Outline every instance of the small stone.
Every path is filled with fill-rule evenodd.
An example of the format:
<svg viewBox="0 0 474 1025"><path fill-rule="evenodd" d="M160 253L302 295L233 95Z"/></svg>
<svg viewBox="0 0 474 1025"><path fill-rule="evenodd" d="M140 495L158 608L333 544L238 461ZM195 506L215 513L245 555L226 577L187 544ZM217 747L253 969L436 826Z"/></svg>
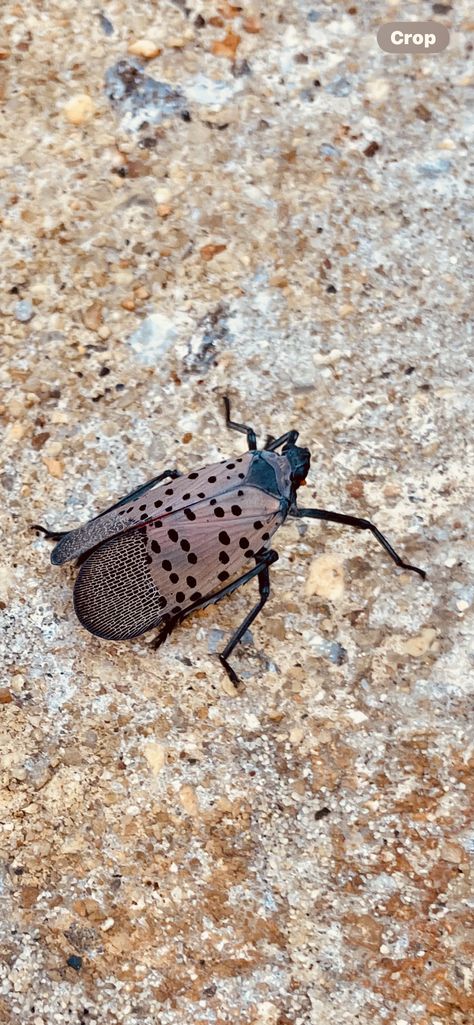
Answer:
<svg viewBox="0 0 474 1025"><path fill-rule="evenodd" d="M384 496L391 498L398 497L401 493L400 487L397 483L393 482L389 482L383 487L383 492Z"/></svg>
<svg viewBox="0 0 474 1025"><path fill-rule="evenodd" d="M99 12L99 18L100 24L105 35L109 36L113 35L114 30L112 22L101 12Z"/></svg>
<svg viewBox="0 0 474 1025"><path fill-rule="evenodd" d="M21 300L16 303L14 310L15 317L19 322L26 323L30 321L34 315L33 305L30 300Z"/></svg>
<svg viewBox="0 0 474 1025"><path fill-rule="evenodd" d="M31 908L36 902L40 892L39 887L32 885L26 885L21 888L20 896L21 908Z"/></svg>
<svg viewBox="0 0 474 1025"><path fill-rule="evenodd" d="M349 709L346 713L347 717L355 724L358 725L364 722L368 719L367 715L361 711L356 709Z"/></svg>
<svg viewBox="0 0 474 1025"><path fill-rule="evenodd" d="M341 154L341 150L329 143L325 143L320 145L320 151L321 155L331 157L338 158Z"/></svg>
<svg viewBox="0 0 474 1025"><path fill-rule="evenodd" d="M457 844L447 841L442 844L439 853L442 860L454 864L460 864L463 859L463 853L461 848Z"/></svg>
<svg viewBox="0 0 474 1025"><path fill-rule="evenodd" d="M10 416L16 419L24 414L25 408L22 402L17 399L11 399L7 406Z"/></svg>
<svg viewBox="0 0 474 1025"><path fill-rule="evenodd" d="M229 31L223 40L218 40L214 41L211 47L211 51L214 56L225 57L234 60L237 48L242 38L231 31Z"/></svg>
<svg viewBox="0 0 474 1025"><path fill-rule="evenodd" d="M158 775L165 763L166 755L166 751L163 746L154 741L149 741L144 747L144 754L153 775Z"/></svg>
<svg viewBox="0 0 474 1025"><path fill-rule="evenodd" d="M381 78L375 78L367 81L365 89L367 95L370 100L377 101L383 101L388 97L390 90L390 86L388 80Z"/></svg>
<svg viewBox="0 0 474 1025"><path fill-rule="evenodd" d="M71 955L67 960L67 965L75 970L75 971L79 971L82 967L83 961L82 957L75 955Z"/></svg>
<svg viewBox="0 0 474 1025"><path fill-rule="evenodd" d="M107 932L114 926L115 922L114 918L110 917L109 917L102 923L100 928L102 932Z"/></svg>
<svg viewBox="0 0 474 1025"><path fill-rule="evenodd" d="M347 493L353 498L358 500L362 498L364 494L364 486L363 481L358 478L354 478L345 485Z"/></svg>
<svg viewBox="0 0 474 1025"><path fill-rule="evenodd" d="M436 629L426 627L419 634L411 638L402 645L402 650L413 657L418 657L423 655L432 649L436 636Z"/></svg>
<svg viewBox="0 0 474 1025"><path fill-rule="evenodd" d="M445 158L439 158L439 159L429 163L418 165L417 170L425 177L432 179L434 179L441 175L448 173L451 168L451 161Z"/></svg>
<svg viewBox="0 0 474 1025"><path fill-rule="evenodd" d="M185 812L195 818L199 813L199 807L196 793L194 788L190 784L186 784L181 787L179 794L180 802Z"/></svg>
<svg viewBox="0 0 474 1025"><path fill-rule="evenodd" d="M375 141L371 141L363 151L365 156L371 158L377 153L380 148L380 144Z"/></svg>
<svg viewBox="0 0 474 1025"><path fill-rule="evenodd" d="M245 32L252 34L256 34L260 33L261 29L261 24L260 20L256 17L246 17L243 21L242 26Z"/></svg>
<svg viewBox="0 0 474 1025"><path fill-rule="evenodd" d="M160 186L155 190L154 194L154 198L157 204L168 203L172 196L172 193L169 187L164 186Z"/></svg>
<svg viewBox="0 0 474 1025"><path fill-rule="evenodd" d="M157 360L161 359L164 354L173 343L176 336L176 327L174 323L162 314L150 314L129 338L129 343L140 363L147 365L155 365Z"/></svg>
<svg viewBox="0 0 474 1025"><path fill-rule="evenodd" d="M70 124L77 126L89 122L93 117L96 111L96 107L91 97L86 94L78 94L70 99L64 108L64 113L67 120Z"/></svg>
<svg viewBox="0 0 474 1025"><path fill-rule="evenodd" d="M338 362L342 357L344 353L340 350L335 348L326 353L315 352L313 355L313 362L319 366L332 365Z"/></svg>
<svg viewBox="0 0 474 1025"><path fill-rule="evenodd" d="M62 479L64 474L64 466L63 462L55 458L50 458L44 455L43 461L50 475L58 479Z"/></svg>
<svg viewBox="0 0 474 1025"><path fill-rule="evenodd" d="M260 728L260 722L257 716L253 713L248 713L245 717L245 722L246 728L250 731L258 731Z"/></svg>
<svg viewBox="0 0 474 1025"><path fill-rule="evenodd" d="M25 684L25 677L21 673L17 673L12 676L10 683L12 691L17 694L21 694L21 692Z"/></svg>
<svg viewBox="0 0 474 1025"><path fill-rule="evenodd" d="M33 448L38 451L42 448L45 443L49 440L50 436L49 432L44 431L37 434L31 437L31 444Z"/></svg>
<svg viewBox="0 0 474 1025"><path fill-rule="evenodd" d="M256 1015L252 1019L252 1025L276 1025L280 1016L278 1008L273 1002L265 1000L256 1006Z"/></svg>
<svg viewBox="0 0 474 1025"><path fill-rule="evenodd" d="M182 49L186 44L188 40L194 38L193 36L181 35L183 36L174 36L166 38L166 43L167 47L175 49Z"/></svg>
<svg viewBox="0 0 474 1025"><path fill-rule="evenodd" d="M343 559L337 556L327 554L314 559L311 564L309 574L306 582L305 591L306 596L310 597L315 594L337 601L344 595L344 584Z"/></svg>
<svg viewBox="0 0 474 1025"><path fill-rule="evenodd" d="M26 425L22 423L17 422L9 427L8 432L8 437L12 440L17 441L21 440L24 436L26 432Z"/></svg>
<svg viewBox="0 0 474 1025"><path fill-rule="evenodd" d="M220 688L223 693L230 697L234 698L238 696L238 689L235 685L226 674L222 674L222 677L220 683Z"/></svg>
<svg viewBox="0 0 474 1025"><path fill-rule="evenodd" d="M11 691L7 688L2 687L0 690L0 705L5 705L12 702L13 698Z"/></svg>
<svg viewBox="0 0 474 1025"><path fill-rule="evenodd" d="M144 59L145 60L150 60L161 54L161 48L152 40L148 38L144 38L132 42L128 47L128 52L133 55Z"/></svg>
<svg viewBox="0 0 474 1025"><path fill-rule="evenodd" d="M224 251L228 247L224 244L209 244L203 247L202 247L200 251L202 259L207 262L209 262L215 256Z"/></svg>
<svg viewBox="0 0 474 1025"><path fill-rule="evenodd" d="M419 119L425 122L430 121L432 116L430 111L421 102L414 107L414 112Z"/></svg>
<svg viewBox="0 0 474 1025"><path fill-rule="evenodd" d="M62 450L62 441L51 441L48 447L48 455L52 457L57 457Z"/></svg>
<svg viewBox="0 0 474 1025"><path fill-rule="evenodd" d="M91 331L98 332L103 320L103 307L100 301L96 300L82 312L82 319L85 326Z"/></svg>
<svg viewBox="0 0 474 1025"><path fill-rule="evenodd" d="M352 85L350 81L343 77L338 77L326 86L327 92L337 97L346 97L352 92Z"/></svg>
<svg viewBox="0 0 474 1025"><path fill-rule="evenodd" d="M347 659L347 651L338 641L334 641L329 644L328 652L328 657L334 664L338 665L342 665Z"/></svg>

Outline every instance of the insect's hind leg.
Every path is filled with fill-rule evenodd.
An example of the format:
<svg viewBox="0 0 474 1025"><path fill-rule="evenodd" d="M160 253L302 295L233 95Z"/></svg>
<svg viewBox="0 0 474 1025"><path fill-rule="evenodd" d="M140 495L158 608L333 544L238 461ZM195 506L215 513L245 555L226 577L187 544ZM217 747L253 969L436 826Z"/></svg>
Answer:
<svg viewBox="0 0 474 1025"><path fill-rule="evenodd" d="M258 572L259 596L259 600L252 610L248 614L235 632L222 652L218 656L222 665L233 684L237 685L239 681L238 677L231 665L229 664L228 659L234 649L263 608L267 601L270 594L270 584L269 565L278 558L277 553L271 550L267 553L270 557Z"/></svg>
<svg viewBox="0 0 474 1025"><path fill-rule="evenodd" d="M369 530L379 543L386 551L392 559L400 568L414 572L421 576L422 579L426 579L426 572L422 569L404 562L392 546L388 540L372 522L363 518L357 517L350 515L326 510L314 509L303 509L299 508L295 505L290 510L290 515L295 517L302 518L308 517L326 521L348 525L358 529Z"/></svg>
<svg viewBox="0 0 474 1025"><path fill-rule="evenodd" d="M227 659L251 623L262 609L269 596L269 566L278 560L278 553L271 549L262 551L255 556L256 565L241 576L215 593L211 594L196 602L180 614L165 621L158 634L151 643L150 647L156 650L182 621L185 618L193 612L207 607L220 601L241 586L249 582L257 575L260 589L260 599L231 638L223 652L218 656L229 677L234 684L239 682L236 673L228 663Z"/></svg>
<svg viewBox="0 0 474 1025"><path fill-rule="evenodd" d="M37 524L33 524L30 529L38 531L42 533L47 540L59 541L69 533L69 531L52 531L45 527L41 525Z"/></svg>
<svg viewBox="0 0 474 1025"><path fill-rule="evenodd" d="M226 426L230 429L238 431L240 433L246 434L249 451L257 451L257 444L255 431L251 428L245 425L235 422L230 419L230 402L227 396L223 397L226 419Z"/></svg>
<svg viewBox="0 0 474 1025"><path fill-rule="evenodd" d="M92 519L96 520L108 513L136 499L167 478L174 480L182 475L176 468L164 471L122 498L118 501L104 510ZM71 531L52 531L38 524L32 524L31 528L44 534L47 540L59 541Z"/></svg>

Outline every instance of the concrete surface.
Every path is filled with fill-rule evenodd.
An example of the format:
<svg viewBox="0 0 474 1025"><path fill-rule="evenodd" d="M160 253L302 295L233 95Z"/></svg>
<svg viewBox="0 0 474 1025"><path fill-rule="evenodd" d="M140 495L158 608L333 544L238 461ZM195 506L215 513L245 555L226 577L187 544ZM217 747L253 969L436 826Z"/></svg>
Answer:
<svg viewBox="0 0 474 1025"><path fill-rule="evenodd" d="M472 1017L472 803L469 758L472 576L469 572L472 490L469 218L472 189L468 166L468 91L472 83L472 11L467 2L452 4L346 3L182 3L3 0L0 16L2 328L1 599L4 655L0 696L1 831L0 1014L1 1024L318 1025L465 1025ZM237 416L255 425L261 437L297 426L314 459L302 501L373 518L403 555L428 569L428 582L398 571L369 537L329 525L288 523L279 531L272 599L233 661L243 685L235 692L214 656L254 600L251 587L188 621L156 655L147 647L148 637L120 645L101 641L81 630L70 603L74 570L49 565L50 545L29 530L33 522L74 527L168 465L188 469L243 450L245 440L225 432L220 396L228 392ZM381 21L434 16L452 29L449 49L435 56L385 56L374 41Z"/></svg>

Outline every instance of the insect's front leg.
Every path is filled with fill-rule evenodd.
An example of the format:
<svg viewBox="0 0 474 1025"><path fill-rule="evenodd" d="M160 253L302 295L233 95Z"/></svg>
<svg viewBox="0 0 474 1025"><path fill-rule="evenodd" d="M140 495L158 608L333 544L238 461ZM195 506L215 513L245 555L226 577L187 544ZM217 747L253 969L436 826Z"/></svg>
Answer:
<svg viewBox="0 0 474 1025"><path fill-rule="evenodd" d="M289 512L290 516L301 518L311 518L348 525L358 529L369 530L376 539L382 546L397 565L401 568L415 572L423 578L421 579L426 579L426 572L422 569L404 562L387 539L373 523L366 519L346 514L326 510L316 509L303 509L293 505Z"/></svg>
<svg viewBox="0 0 474 1025"><path fill-rule="evenodd" d="M299 436L299 432L295 430L290 430L276 439L270 435L265 442L264 449L268 451L275 451L280 447L284 445L294 446Z"/></svg>

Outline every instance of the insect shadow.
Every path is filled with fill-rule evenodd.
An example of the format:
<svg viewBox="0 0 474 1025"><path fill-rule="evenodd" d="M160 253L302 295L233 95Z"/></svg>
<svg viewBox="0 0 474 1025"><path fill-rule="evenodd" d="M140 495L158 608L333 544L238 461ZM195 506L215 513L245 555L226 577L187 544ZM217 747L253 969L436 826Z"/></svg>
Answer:
<svg viewBox="0 0 474 1025"><path fill-rule="evenodd" d="M87 630L100 637L117 640L133 638L153 628L160 629L152 645L158 648L187 615L216 603L256 577L260 596L218 657L234 685L239 679L227 659L266 603L270 593L270 567L278 560L278 554L268 543L287 517L323 520L369 531L399 567L425 577L425 571L404 561L373 522L356 516L322 509L300 508L297 504L297 491L308 475L311 457L308 449L297 446L298 432L293 429L274 439L271 435L259 451L254 429L231 420L229 398L223 398L227 428L246 435L248 452L183 474L175 469L167 469L123 498L84 525L71 531L57 532L35 524L34 528L56 542L50 561L57 566L75 558L80 568L74 587L74 606L78 619Z"/></svg>

